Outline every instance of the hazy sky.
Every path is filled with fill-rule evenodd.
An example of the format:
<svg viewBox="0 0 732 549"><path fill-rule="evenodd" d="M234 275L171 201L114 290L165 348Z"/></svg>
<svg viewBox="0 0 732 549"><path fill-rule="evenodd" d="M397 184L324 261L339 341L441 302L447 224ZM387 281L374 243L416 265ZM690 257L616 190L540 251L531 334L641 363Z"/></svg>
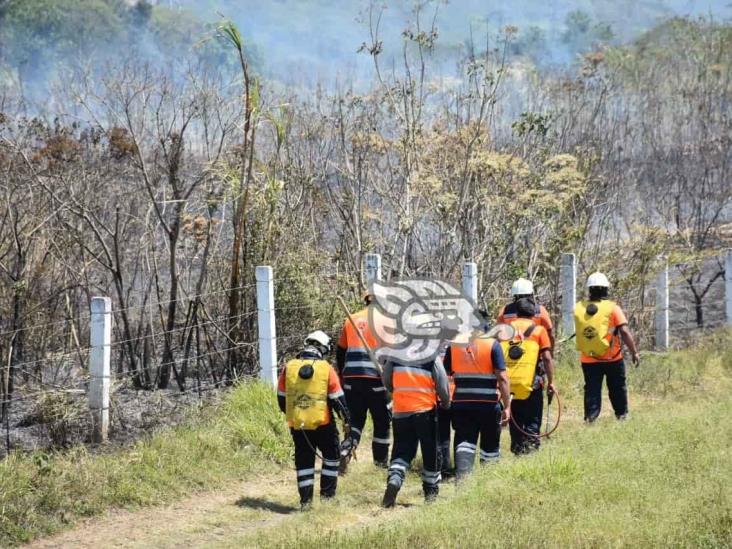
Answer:
<svg viewBox="0 0 732 549"><path fill-rule="evenodd" d="M195 10L201 17L209 19L219 13L236 20L248 40L260 50L265 61L264 71L281 78L289 74L307 72L318 77L330 78L338 74L345 78L361 72L371 63L367 56L355 52L368 37L368 0L178 0L173 3ZM511 25L519 27L519 37L533 27L540 29L547 39L547 56L555 61L565 62L573 58L561 40L567 14L574 10L583 10L595 24L602 22L611 25L616 42L628 42L663 19L681 15L706 16L722 21L732 20L732 0L514 0L510 1L452 0L439 3L437 26L440 33L439 44L446 49L458 49L472 32L475 37L496 36L498 29ZM397 52L402 30L411 18L412 0L388 0L378 4L384 6L380 26L380 34L386 44L385 60ZM425 11L424 19L429 21L434 10L434 4Z"/></svg>

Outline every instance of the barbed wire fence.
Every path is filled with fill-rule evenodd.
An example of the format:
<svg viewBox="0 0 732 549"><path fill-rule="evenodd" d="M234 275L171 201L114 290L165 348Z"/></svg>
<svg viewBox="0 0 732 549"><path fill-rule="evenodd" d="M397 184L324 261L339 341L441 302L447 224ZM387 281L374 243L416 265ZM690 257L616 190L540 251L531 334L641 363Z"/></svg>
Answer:
<svg viewBox="0 0 732 549"><path fill-rule="evenodd" d="M255 306L241 311L236 315L227 315L225 299L233 289L223 289L184 297L178 300L185 310L180 323L170 330L162 329L165 300L115 309L107 297L101 310L93 308L70 318L23 327L26 342L39 340L43 349L30 360L12 363L12 344L20 330L4 330L0 335L5 342L0 382L5 453L11 449L11 410L16 409L13 421L18 425L51 424L48 435L54 445L64 445L69 437L67 418L82 419L84 433L76 433L76 440L100 442L107 439L111 413L116 419L118 433L131 425L121 410L126 402L165 398L171 404L160 405L158 414L172 413L191 402L198 402L242 380L258 377L272 384L285 360L299 351L307 334L318 328L337 338L345 318L335 296L344 296L354 312L362 305L363 290L374 280L381 280L381 256L367 253L362 269L325 268L316 272L292 270L274 273L271 267L257 267L255 282L238 287ZM673 344L683 344L704 328L732 324L732 251L723 258L709 258L695 270L659 261L663 269L646 284L617 296L625 309L642 348L667 349ZM578 291L577 266L574 254L562 254L558 288L551 289L561 303L553 310L560 334L573 334L572 307L583 291ZM481 275L486 276L475 263L465 262L460 280L450 280L479 305ZM165 342L176 351L170 366L177 383L163 391L154 391L162 363L161 350ZM699 299L691 289L690 271L701 284L703 324L699 325ZM133 335L121 328L124 314L137 318ZM239 357L241 366L232 373L227 369L233 352ZM240 337L232 340L232 326L236 327ZM62 344L55 350L48 348L53 340ZM142 433L150 419L141 417ZM14 388L10 386L11 374L17 378ZM95 331L95 319L101 331ZM707 278L697 275L707 271Z"/></svg>
<svg viewBox="0 0 732 549"><path fill-rule="evenodd" d="M239 310L237 315L227 315L229 288L182 296L178 301L180 321L171 329L163 329L165 308L171 301L145 301L139 305L106 308L102 313L109 330L100 346L93 343L93 308L69 318L28 324L20 328L0 331L0 426L5 435L0 454L7 453L12 446L33 447L38 446L20 435L11 443L11 421L16 436L21 426L33 432L25 438L41 439L44 435L31 428L42 424L74 421L86 425L85 432L76 432L74 442L104 440L111 415L115 420L118 439L128 424L120 415L129 401L200 401L220 389L257 376L261 368L259 357L257 291L258 283L254 282L234 289L245 293L241 301L255 306ZM314 324L336 328L335 294L357 296L363 286L362 273L336 265L314 271L296 270L283 271L273 285L277 297L278 355L285 356L299 347ZM176 382L167 390L156 390L165 343L173 348L175 355L169 364ZM12 345L19 333L31 346L24 360L15 360ZM95 351L104 348L101 359L109 364L109 369L94 376ZM45 344L33 347L42 335L59 343L56 347ZM235 352L240 366L233 372L228 371L230 359ZM53 442L53 446L66 446L67 436ZM159 415L176 407L160 405ZM152 425L145 417L136 417L141 425ZM144 411L127 411L128 416L146 415ZM232 340L232 327L239 336ZM131 326L124 326L124 314Z"/></svg>

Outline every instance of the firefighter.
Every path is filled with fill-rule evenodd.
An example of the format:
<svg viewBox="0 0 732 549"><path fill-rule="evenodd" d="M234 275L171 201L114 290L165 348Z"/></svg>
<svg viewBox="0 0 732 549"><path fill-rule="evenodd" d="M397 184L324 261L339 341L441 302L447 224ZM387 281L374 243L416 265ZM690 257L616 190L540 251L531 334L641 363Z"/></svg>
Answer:
<svg viewBox="0 0 732 549"><path fill-rule="evenodd" d="M450 408L449 384L441 359L437 358L426 363L405 365L398 362L387 362L384 367L383 376L384 385L393 395L393 422L394 442L388 472L387 485L382 502L382 507L389 508L395 505L396 497L404 481L407 472L419 446L421 450L423 463L422 478L423 491L426 502L431 502L437 497L441 478L439 463L437 411L438 395L441 408Z"/></svg>
<svg viewBox="0 0 732 549"><path fill-rule="evenodd" d="M334 497L336 493L340 452L339 435L332 413L333 409L341 417L348 432L349 414L339 379L331 365L323 358L330 350L331 340L323 331L315 331L306 337L303 350L292 360L288 362L280 375L278 385L278 405L286 415L295 447L295 462L301 509L306 510L311 505L314 489L316 449L320 451L322 458L322 467L320 479L320 495L322 500Z"/></svg>
<svg viewBox="0 0 732 549"><path fill-rule="evenodd" d="M622 420L626 418L628 413L628 402L625 366L621 345L621 338L630 351L633 363L637 366L641 360L634 339L627 326L627 319L622 309L614 302L608 298L609 288L609 281L603 273L597 272L590 275L587 281L588 299L577 303L574 310L575 322L575 336L577 348L580 352L585 383L584 390L584 420L590 424L597 419L601 410L603 377L607 379L609 397L617 419Z"/></svg>
<svg viewBox="0 0 732 549"><path fill-rule="evenodd" d="M510 432L512 453L518 455L528 453L539 448L540 444L539 434L542 420L544 375L548 383L547 389L550 394L555 393L554 376L554 368L551 349L551 341L544 327L534 322L537 306L531 297L521 297L515 303L516 318L508 321L516 333L513 339L502 343L504 358L510 383L510 390L512 394Z"/></svg>
<svg viewBox="0 0 732 549"><path fill-rule="evenodd" d="M532 281L524 278L520 278L514 281L511 290L513 301L504 306L500 312L497 319L497 323L509 323L518 317L516 309L518 300L524 298L530 298L535 304L535 309L532 318L535 323L543 327L547 332L551 342L552 350L554 346L553 326L550 315L544 306L539 304L534 295L534 287Z"/></svg>
<svg viewBox="0 0 732 549"><path fill-rule="evenodd" d="M387 468L390 439L391 404L377 367L371 360L368 352L351 322L346 318L339 338L336 353L337 368L342 380L351 419L351 431L348 443L355 449L359 444L368 413L370 413L373 424L372 454L374 463L380 467ZM372 351L376 351L377 341L371 332L368 319L368 305L373 297L368 293L363 297L366 307L351 316L366 342ZM345 455L341 465L341 473L345 472L349 458Z"/></svg>
<svg viewBox="0 0 732 549"><path fill-rule="evenodd" d="M495 339L482 336L472 338L467 347L451 345L448 349L445 360L445 370L453 376L455 387L450 410L455 437L455 463L457 480L462 479L472 470L480 437L479 458L482 464L498 461L500 454L499 450L501 426L508 423L510 415L510 400L509 381L506 370L502 347Z"/></svg>

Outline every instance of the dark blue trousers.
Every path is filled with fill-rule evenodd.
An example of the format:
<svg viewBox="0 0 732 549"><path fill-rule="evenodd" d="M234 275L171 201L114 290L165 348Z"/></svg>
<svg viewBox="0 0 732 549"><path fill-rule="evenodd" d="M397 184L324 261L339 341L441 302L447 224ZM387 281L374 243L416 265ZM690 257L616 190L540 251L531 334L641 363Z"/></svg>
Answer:
<svg viewBox="0 0 732 549"><path fill-rule="evenodd" d="M388 473L388 483L400 489L419 446L421 451L423 464L422 477L424 496L437 495L439 490L438 485L441 479L438 444L438 419L435 410L423 412L414 413L405 417L394 417L393 422L393 429L394 441Z"/></svg>
<svg viewBox="0 0 732 549"><path fill-rule="evenodd" d="M439 441L438 445L440 461L440 468L443 473L445 473L449 471L451 467L451 457L450 453L451 441L451 426L452 410L439 408L438 411L438 421Z"/></svg>
<svg viewBox="0 0 732 549"><path fill-rule="evenodd" d="M380 381L376 382L369 380L351 380L347 379L344 383L344 391L351 418L351 436L355 444L359 444L366 420L369 411L373 422L372 454L374 462L381 465L387 464L390 441L390 430L391 414L388 404L386 391Z"/></svg>
<svg viewBox="0 0 732 549"><path fill-rule="evenodd" d="M603 378L606 378L609 397L616 416L620 418L628 413L628 403L626 377L624 360L582 364L585 383L584 390L584 420L590 422L595 421L600 414L602 401L602 388Z"/></svg>
<svg viewBox="0 0 732 549"><path fill-rule="evenodd" d="M541 427L543 411L543 388L538 388L533 390L528 398L524 400L513 399L511 402L511 413L512 419L510 422L511 452L518 455L528 453L539 448L540 444L540 438L538 437ZM517 424L521 430L516 425Z"/></svg>
<svg viewBox="0 0 732 549"><path fill-rule="evenodd" d="M455 433L455 459L456 473L459 478L469 473L473 468L476 453L479 453L480 464L498 461L500 454L500 440L501 428L500 424L501 410L499 403L476 405L463 405L459 404L454 405L452 412L452 420Z"/></svg>

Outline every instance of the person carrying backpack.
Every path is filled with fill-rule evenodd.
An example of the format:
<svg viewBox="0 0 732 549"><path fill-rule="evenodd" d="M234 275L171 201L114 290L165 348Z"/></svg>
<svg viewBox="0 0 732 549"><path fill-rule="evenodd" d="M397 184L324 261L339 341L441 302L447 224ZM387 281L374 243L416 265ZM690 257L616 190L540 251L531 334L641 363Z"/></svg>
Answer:
<svg viewBox="0 0 732 549"><path fill-rule="evenodd" d="M312 501L314 490L316 447L322 455L322 467L320 479L320 499L331 499L336 493L340 453L339 434L332 416L332 409L342 418L348 431L349 413L339 379L334 369L323 357L330 351L330 336L319 330L307 335L303 349L296 358L288 361L278 379L278 403L281 411L285 413L295 448L295 460L298 488L302 510L308 509Z"/></svg>
<svg viewBox="0 0 732 549"><path fill-rule="evenodd" d="M593 423L601 412L603 378L607 379L609 397L617 419L622 420L628 416L628 401L624 358L621 346L621 339L630 351L633 363L638 366L641 359L633 337L628 329L626 316L620 307L613 301L608 299L609 281L603 273L595 272L587 278L588 299L576 303L574 311L576 347L580 351L582 368L585 382L584 391L584 418L587 423Z"/></svg>
<svg viewBox="0 0 732 549"><path fill-rule="evenodd" d="M515 331L514 339L501 343L510 384L510 390L512 395L510 428L511 452L517 455L525 454L540 448L540 428L542 423L544 376L546 376L548 393L552 394L556 392L554 384L554 368L551 349L551 341L548 333L544 327L535 323L533 319L536 309L536 304L531 297L522 297L515 302L516 318L509 322Z"/></svg>
<svg viewBox="0 0 732 549"><path fill-rule="evenodd" d="M498 324L509 323L518 317L516 309L518 300L524 298L528 298L533 301L535 308L532 320L538 325L543 327L547 332L551 342L553 351L554 345L553 323L550 316L546 308L537 301L534 291L534 286L532 281L524 278L519 278L513 282L511 289L512 302L505 305L500 311L496 321Z"/></svg>

